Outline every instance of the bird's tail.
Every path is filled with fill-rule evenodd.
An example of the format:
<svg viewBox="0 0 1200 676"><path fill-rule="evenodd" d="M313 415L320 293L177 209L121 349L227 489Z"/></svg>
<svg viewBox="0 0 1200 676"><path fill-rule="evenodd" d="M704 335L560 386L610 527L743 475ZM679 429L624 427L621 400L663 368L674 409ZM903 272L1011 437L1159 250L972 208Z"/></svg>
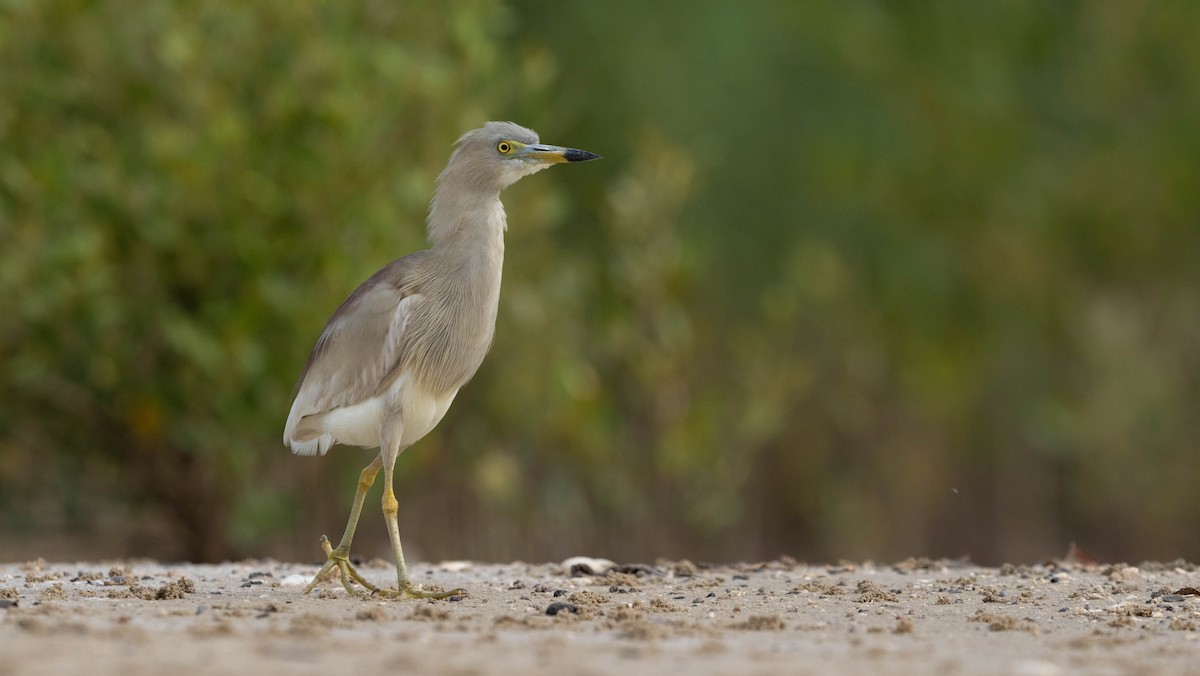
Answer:
<svg viewBox="0 0 1200 676"><path fill-rule="evenodd" d="M311 456L319 454L324 455L333 444L333 437L330 435L323 435L312 439L303 441L285 438L285 445L289 446L293 453L299 455Z"/></svg>
<svg viewBox="0 0 1200 676"><path fill-rule="evenodd" d="M290 448L294 454L310 456L319 454L323 456L334 443L333 435L327 434L314 434L312 430L301 429L306 416L302 415L298 400L294 402L285 426L283 440L284 444Z"/></svg>

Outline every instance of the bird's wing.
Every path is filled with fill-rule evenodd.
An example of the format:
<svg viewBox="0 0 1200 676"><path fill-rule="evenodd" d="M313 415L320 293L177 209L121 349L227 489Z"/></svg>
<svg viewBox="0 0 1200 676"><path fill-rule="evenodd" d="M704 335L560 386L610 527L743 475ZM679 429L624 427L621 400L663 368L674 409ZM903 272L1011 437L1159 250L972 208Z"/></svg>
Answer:
<svg viewBox="0 0 1200 676"><path fill-rule="evenodd" d="M310 432L300 429L303 418L323 414L341 407L354 405L376 396L387 378L394 377L403 354L404 335L415 306L422 301L411 272L416 255L394 261L360 285L333 314L314 347L300 378L297 393L285 427L284 442L298 453L324 453L333 442L332 438L317 438Z"/></svg>

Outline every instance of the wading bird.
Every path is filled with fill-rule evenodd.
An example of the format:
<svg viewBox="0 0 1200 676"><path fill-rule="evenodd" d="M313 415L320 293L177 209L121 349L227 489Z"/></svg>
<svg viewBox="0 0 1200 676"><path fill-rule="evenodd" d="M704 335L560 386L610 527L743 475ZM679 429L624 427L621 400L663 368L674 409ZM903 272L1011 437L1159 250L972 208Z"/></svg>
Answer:
<svg viewBox="0 0 1200 676"><path fill-rule="evenodd" d="M398 504L393 491L393 469L399 453L428 434L443 417L459 389L475 374L492 342L499 300L506 219L499 192L524 177L557 163L590 161L600 156L583 150L540 144L537 133L510 122L491 122L462 136L439 180L426 223L430 248L393 261L364 282L334 312L317 341L302 372L284 432L284 442L297 455L325 454L334 444L380 449L377 456L361 473L345 533L335 549L323 535L320 541L328 559L305 590L306 594L336 565L345 588L353 594L351 580L373 593L402 598L443 598L463 590L437 593L416 590L408 576L397 525ZM366 494L381 468L385 474L382 507L397 568L397 589L380 589L363 578L349 562L349 551Z"/></svg>

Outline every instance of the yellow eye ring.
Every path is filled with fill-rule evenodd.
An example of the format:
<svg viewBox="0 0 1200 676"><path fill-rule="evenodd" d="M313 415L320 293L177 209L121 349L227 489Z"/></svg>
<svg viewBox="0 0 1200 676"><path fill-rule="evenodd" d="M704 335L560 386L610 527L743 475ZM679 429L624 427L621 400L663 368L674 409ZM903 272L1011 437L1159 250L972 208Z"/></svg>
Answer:
<svg viewBox="0 0 1200 676"><path fill-rule="evenodd" d="M496 146L498 151L502 154L509 154L512 150L512 144L507 141L500 141Z"/></svg>

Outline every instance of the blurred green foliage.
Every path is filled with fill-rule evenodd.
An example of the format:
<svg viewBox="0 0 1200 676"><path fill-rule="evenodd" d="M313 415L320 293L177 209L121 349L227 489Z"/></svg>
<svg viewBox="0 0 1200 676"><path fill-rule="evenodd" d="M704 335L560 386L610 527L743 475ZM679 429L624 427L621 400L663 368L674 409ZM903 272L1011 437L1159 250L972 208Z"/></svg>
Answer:
<svg viewBox="0 0 1200 676"><path fill-rule="evenodd" d="M488 119L512 119L540 130L545 140L601 152L605 162L541 175L508 190L508 259L496 346L438 430L400 457L397 480L405 542L429 558L554 558L591 551L617 558L889 557L968 554L983 562L1059 555L1071 539L1110 559L1200 557L1193 531L1200 514L1200 126L1200 4L791 2L514 2L200 3L0 2L0 495L0 531L35 548L56 532L80 552L212 559L245 554L316 558L315 536L339 533L364 452L338 449L322 460L292 458L278 442L296 375L330 311L364 278L391 259L423 246L423 212L454 137ZM387 550L369 515L355 544L360 553Z"/></svg>

